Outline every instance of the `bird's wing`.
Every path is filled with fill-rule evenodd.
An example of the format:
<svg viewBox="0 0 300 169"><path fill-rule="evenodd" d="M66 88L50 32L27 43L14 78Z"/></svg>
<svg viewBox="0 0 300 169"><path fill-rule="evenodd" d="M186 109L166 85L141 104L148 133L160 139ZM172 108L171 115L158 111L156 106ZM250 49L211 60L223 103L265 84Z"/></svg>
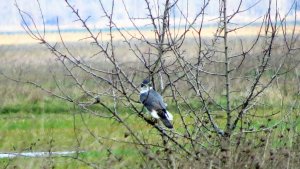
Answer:
<svg viewBox="0 0 300 169"><path fill-rule="evenodd" d="M161 110L166 109L166 107L162 99L161 95L160 95L155 91L151 89L147 92L141 94L140 96L140 100L149 111L154 110Z"/></svg>
<svg viewBox="0 0 300 169"><path fill-rule="evenodd" d="M163 98L159 93L152 89L149 91L155 96L153 97L157 98L157 103L158 101L159 105L162 105L160 106L164 109L166 109L166 105L163 100Z"/></svg>

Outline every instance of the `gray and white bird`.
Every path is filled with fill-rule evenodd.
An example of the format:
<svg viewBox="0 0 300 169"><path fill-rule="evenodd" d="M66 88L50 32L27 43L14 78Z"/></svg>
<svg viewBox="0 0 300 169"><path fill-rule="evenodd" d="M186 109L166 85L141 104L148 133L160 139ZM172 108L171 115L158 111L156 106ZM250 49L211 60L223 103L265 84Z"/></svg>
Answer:
<svg viewBox="0 0 300 169"><path fill-rule="evenodd" d="M150 113L152 117L156 119L160 119L166 127L171 128L173 128L173 126L171 123L171 122L173 119L173 115L166 110L166 105L163 101L163 99L161 95L154 90L153 89L151 86L150 81L147 79L146 79L142 82L141 86L140 97L140 101L147 109Z"/></svg>

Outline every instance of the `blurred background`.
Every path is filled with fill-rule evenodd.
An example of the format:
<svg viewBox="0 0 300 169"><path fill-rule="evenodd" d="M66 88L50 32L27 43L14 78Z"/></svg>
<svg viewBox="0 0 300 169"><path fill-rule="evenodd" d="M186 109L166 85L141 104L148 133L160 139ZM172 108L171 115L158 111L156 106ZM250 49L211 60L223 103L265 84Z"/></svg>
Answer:
<svg viewBox="0 0 300 169"><path fill-rule="evenodd" d="M62 29L72 30L77 29L81 29L81 25L72 21L76 20L74 15L70 11L70 10L66 5L64 1L54 0L40 0L41 9L43 10L46 27L51 30L55 30L58 18ZM121 27L128 28L132 28L124 7L124 3L131 17L141 19L136 22L139 26L145 26L146 21L141 18L147 17L147 7L144 1L136 0L125 0L121 1L115 1L114 8L114 21ZM20 25L23 24L15 5L15 1L11 0L12 1L2 1L0 4L0 15L2 18L0 21L0 31L3 33L11 33L21 31L23 31ZM88 23L95 28L106 28L107 23L103 21L103 16L104 14L97 0L89 0L88 2L80 0L69 0L70 4L75 4L75 8L78 8L80 15L84 18L91 16ZM243 10L248 9L232 20L232 23L241 24L250 22L260 18L264 15L269 4L269 0L257 0L253 1L243 1L240 7ZM181 12L185 13L188 11L187 18L192 18L199 13L204 2L197 0L179 0L177 3L181 10L174 8L171 12L172 17L179 21ZM284 14L291 10L287 19L292 22L294 18L295 9L298 16L300 15L300 7L299 0L277 0L277 5L274 0L271 6L272 6L272 10L278 8L280 13ZM17 2L23 11L24 11L31 15L41 27L41 21L39 8L37 3L33 0L29 4L27 0L17 0ZM210 25L217 24L215 18L218 17L219 1L213 0L205 11L205 20L204 25ZM235 0L228 0L228 14L229 14L236 10L239 6L239 1ZM102 0L104 6L109 12L111 8L111 0ZM293 3L298 3L297 8L290 9ZM153 2L153 8L157 8L154 4ZM156 9L156 11L163 10L161 9ZM157 3L162 3L162 1L158 1ZM297 18L299 23L300 17ZM261 20L257 20L258 23Z"/></svg>

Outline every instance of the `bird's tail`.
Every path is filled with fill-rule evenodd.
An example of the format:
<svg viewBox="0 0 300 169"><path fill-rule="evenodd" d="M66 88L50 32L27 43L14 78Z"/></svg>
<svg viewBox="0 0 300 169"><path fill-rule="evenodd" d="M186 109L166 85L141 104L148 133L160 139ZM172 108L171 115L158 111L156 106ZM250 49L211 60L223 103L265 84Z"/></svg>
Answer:
<svg viewBox="0 0 300 169"><path fill-rule="evenodd" d="M173 127L173 126L170 121L166 118L161 118L161 120L166 127L172 129Z"/></svg>

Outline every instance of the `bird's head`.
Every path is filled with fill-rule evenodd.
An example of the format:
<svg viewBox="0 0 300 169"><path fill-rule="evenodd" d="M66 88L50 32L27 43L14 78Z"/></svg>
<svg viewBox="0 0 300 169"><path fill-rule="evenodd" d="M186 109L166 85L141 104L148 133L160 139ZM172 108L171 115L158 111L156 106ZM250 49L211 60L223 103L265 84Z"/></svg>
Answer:
<svg viewBox="0 0 300 169"><path fill-rule="evenodd" d="M152 88L151 81L150 83L149 79L147 79L143 80L143 82L141 84L141 92L146 92Z"/></svg>

